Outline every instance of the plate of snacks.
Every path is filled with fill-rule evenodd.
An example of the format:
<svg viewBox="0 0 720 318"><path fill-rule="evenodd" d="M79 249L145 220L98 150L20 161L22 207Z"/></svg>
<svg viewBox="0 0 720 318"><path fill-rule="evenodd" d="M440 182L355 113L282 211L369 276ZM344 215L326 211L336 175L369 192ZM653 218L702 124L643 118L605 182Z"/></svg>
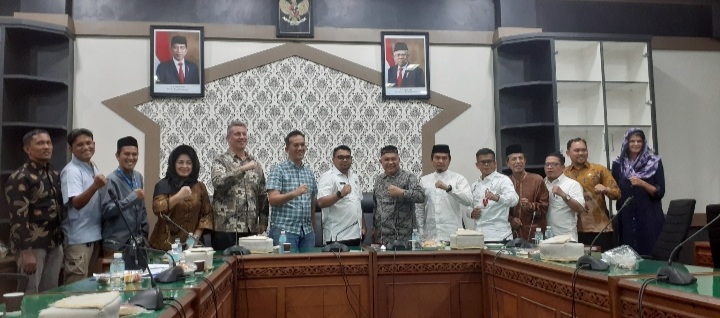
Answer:
<svg viewBox="0 0 720 318"><path fill-rule="evenodd" d="M179 264L178 265L182 267L183 271L185 276L190 276L194 275L195 271L197 270L197 266L194 263L190 262L182 262Z"/></svg>
<svg viewBox="0 0 720 318"><path fill-rule="evenodd" d="M438 250L440 247L441 246L437 241L433 240L427 240L422 242L422 249L425 250Z"/></svg>
<svg viewBox="0 0 720 318"><path fill-rule="evenodd" d="M134 283L139 282L142 280L141 271L133 270L126 270L124 273L124 281L126 284L129 283Z"/></svg>

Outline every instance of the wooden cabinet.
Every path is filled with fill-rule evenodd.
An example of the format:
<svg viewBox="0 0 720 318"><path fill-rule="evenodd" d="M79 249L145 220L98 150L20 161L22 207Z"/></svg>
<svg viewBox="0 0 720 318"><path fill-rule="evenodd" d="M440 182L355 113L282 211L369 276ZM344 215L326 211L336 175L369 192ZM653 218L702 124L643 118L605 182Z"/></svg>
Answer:
<svg viewBox="0 0 720 318"><path fill-rule="evenodd" d="M54 147L51 163L59 170L63 168L70 156L66 141L67 132L72 125L74 38L66 27L38 22L12 18L0 18L0 53L2 81L0 88L2 99L0 106L0 150L0 183L4 186L8 176L26 160L22 139L23 135L29 131L37 128L46 130L50 133ZM7 242L9 230L7 226L8 214L4 198L0 202L0 240Z"/></svg>
<svg viewBox="0 0 720 318"><path fill-rule="evenodd" d="M588 142L589 162L604 164L610 167L612 160L619 155L624 134L631 126L643 129L652 148L657 149L657 141L654 123L654 107L651 69L652 64L648 38L637 38L590 36L573 36L561 34L537 34L504 38L494 45L496 133L497 153L503 172L509 173L504 156L504 147L516 143L521 144L527 157L527 170L542 174L545 156L552 151L565 152L567 141L580 136Z"/></svg>

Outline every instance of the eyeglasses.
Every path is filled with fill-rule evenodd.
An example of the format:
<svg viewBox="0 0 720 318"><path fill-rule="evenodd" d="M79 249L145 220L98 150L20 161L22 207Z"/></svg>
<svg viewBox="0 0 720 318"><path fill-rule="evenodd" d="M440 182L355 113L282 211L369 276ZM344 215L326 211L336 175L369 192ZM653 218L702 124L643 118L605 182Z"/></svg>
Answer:
<svg viewBox="0 0 720 318"><path fill-rule="evenodd" d="M496 161L494 160L481 160L477 162L480 164L483 165L490 165Z"/></svg>
<svg viewBox="0 0 720 318"><path fill-rule="evenodd" d="M552 168L557 167L561 165L561 163L555 162L547 162L543 165L548 168Z"/></svg>
<svg viewBox="0 0 720 318"><path fill-rule="evenodd" d="M337 158L337 159L342 161L343 160L352 160L352 156L350 155L340 155L335 157Z"/></svg>

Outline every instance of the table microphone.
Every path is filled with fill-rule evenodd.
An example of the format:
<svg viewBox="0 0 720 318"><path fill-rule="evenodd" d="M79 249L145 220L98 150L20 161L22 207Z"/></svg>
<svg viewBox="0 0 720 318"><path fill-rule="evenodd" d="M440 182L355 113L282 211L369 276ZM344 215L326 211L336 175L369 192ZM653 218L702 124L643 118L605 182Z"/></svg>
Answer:
<svg viewBox="0 0 720 318"><path fill-rule="evenodd" d="M177 266L177 265L173 257L168 252L163 250L145 247L140 246L136 246L137 248L148 251L153 252L159 253L166 254L172 262L172 267L169 268L157 274L155 278L156 281L162 283L170 283L175 282L183 278L184 274L184 271L181 266ZM111 240L104 240L107 242L113 244L125 246L131 246L125 243L121 243L117 241ZM152 278L152 276L148 267L148 272ZM146 261L147 264L147 258Z"/></svg>
<svg viewBox="0 0 720 318"><path fill-rule="evenodd" d="M587 268L594 271L603 271L608 270L609 266L607 263L599 259L592 257L592 251L596 241L609 225L620 215L621 211L625 208L634 200L634 196L629 196L617 212L609 221L606 225L596 236L591 243L589 250L587 254L581 256L578 260L576 264L576 268Z"/></svg>
<svg viewBox="0 0 720 318"><path fill-rule="evenodd" d="M516 230L516 235L517 233L518 237L506 243L505 247L508 248L526 248L526 249L535 247L535 244L532 243L527 240L522 238L520 234L521 228L520 230ZM528 237L529 239L530 235L536 214L535 210L534 212L533 210L531 221L529 227L528 233Z"/></svg>
<svg viewBox="0 0 720 318"><path fill-rule="evenodd" d="M714 223L720 218L720 214L711 221L697 231L674 248L671 253L668 260L668 264L659 268L656 276L658 281L663 281L675 285L687 285L695 283L698 280L695 276L687 272L682 272L677 268L672 266L672 259L682 245L694 238L700 233Z"/></svg>
<svg viewBox="0 0 720 318"><path fill-rule="evenodd" d="M160 213L160 216L167 221L179 229L190 237L194 239L195 242L201 246L204 246L200 241L198 237L197 237L193 234L189 232L172 220L168 215ZM193 246L189 246L188 248L192 247Z"/></svg>
<svg viewBox="0 0 720 318"><path fill-rule="evenodd" d="M338 238L339 234L358 224L358 220L343 229L336 234L334 242L330 243L323 247L322 252L349 252L349 249L347 245L342 243L338 242Z"/></svg>
<svg viewBox="0 0 720 318"><path fill-rule="evenodd" d="M140 252L138 248L140 241L133 233L134 233L129 224L123 212L124 207L120 203L118 197L115 192L114 189L109 187L108 192L109 197L119 210L119 214L127 229L132 243L130 247L131 249L127 252L128 258L126 264L131 270L145 268L147 264L146 263L146 257L143 257L143 261L144 263L140 263L137 256ZM112 240L110 240L104 240L108 242ZM134 263L129 261L134 260Z"/></svg>
<svg viewBox="0 0 720 318"><path fill-rule="evenodd" d="M127 301L128 303L142 307L148 310L157 310L164 307L164 298L161 289L157 285L155 278L154 278L149 266L146 254L139 253L144 259L145 257L144 263L150 277L151 288L146 290L140 291ZM128 246L130 245L111 240L106 240L108 243L119 245ZM163 251L137 246L135 247L155 251L165 252Z"/></svg>

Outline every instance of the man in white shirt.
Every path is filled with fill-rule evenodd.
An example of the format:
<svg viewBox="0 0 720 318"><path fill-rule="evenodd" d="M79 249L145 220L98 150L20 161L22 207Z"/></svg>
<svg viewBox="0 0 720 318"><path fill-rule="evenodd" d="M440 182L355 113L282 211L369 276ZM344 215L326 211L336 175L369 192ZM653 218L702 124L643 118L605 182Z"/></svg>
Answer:
<svg viewBox="0 0 720 318"><path fill-rule="evenodd" d="M458 228L463 228L462 221L463 214L472 203L472 196L469 184L465 177L448 169L451 159L449 145L434 145L431 152L431 160L436 171L420 178L420 184L425 193L426 201L417 205L418 210L416 214L422 238L427 239L449 241L450 235L456 232Z"/></svg>
<svg viewBox="0 0 720 318"><path fill-rule="evenodd" d="M546 176L545 183L549 193L549 205L547 215L547 226L551 228L554 235L570 235L576 242L578 238L577 225L577 213L583 213L585 204L582 186L576 181L564 175L565 165L565 157L559 152L548 154L545 160L544 168Z"/></svg>
<svg viewBox="0 0 720 318"><path fill-rule="evenodd" d="M323 238L328 244L335 241L342 243L348 246L359 246L366 232L361 206L362 192L357 175L351 172L352 158L350 147L341 145L333 149L333 163L334 167L322 174L318 183L318 204L322 210Z"/></svg>
<svg viewBox="0 0 720 318"><path fill-rule="evenodd" d="M473 208L469 216L476 221L476 228L482 231L486 242L495 242L507 240L512 238L511 226L509 222L509 209L518 204L519 197L515 190L512 182L510 178L496 171L497 165L494 151L487 148L482 148L476 152L476 167L481 171L481 177L472 184L471 188L473 200Z"/></svg>

